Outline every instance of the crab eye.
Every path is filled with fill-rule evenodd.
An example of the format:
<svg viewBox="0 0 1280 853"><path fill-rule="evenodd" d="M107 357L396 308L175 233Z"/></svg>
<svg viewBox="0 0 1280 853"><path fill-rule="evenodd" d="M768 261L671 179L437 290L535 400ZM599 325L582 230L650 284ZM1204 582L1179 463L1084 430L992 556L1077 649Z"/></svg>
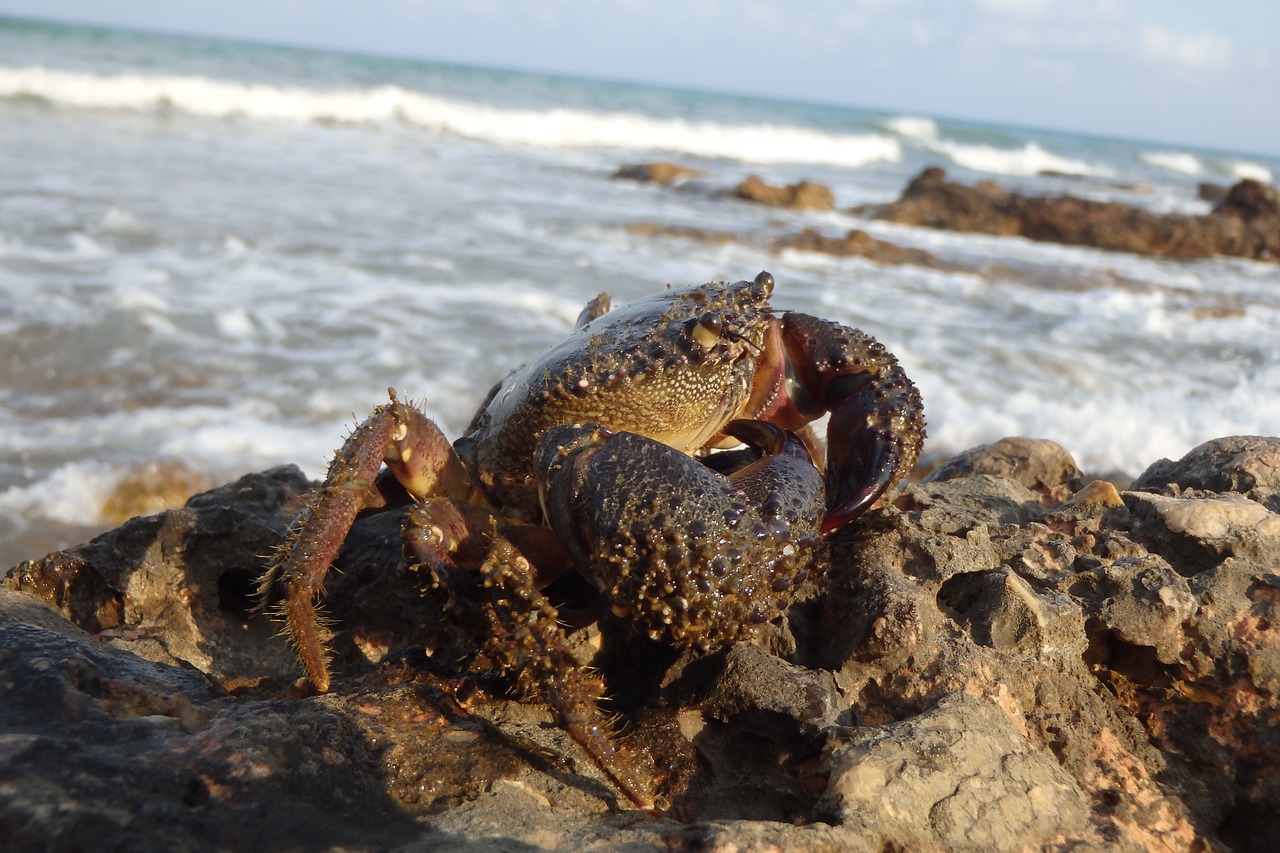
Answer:
<svg viewBox="0 0 1280 853"><path fill-rule="evenodd" d="M719 314L712 312L707 312L700 316L690 330L691 338L703 349L711 349L720 339L724 326L723 320Z"/></svg>

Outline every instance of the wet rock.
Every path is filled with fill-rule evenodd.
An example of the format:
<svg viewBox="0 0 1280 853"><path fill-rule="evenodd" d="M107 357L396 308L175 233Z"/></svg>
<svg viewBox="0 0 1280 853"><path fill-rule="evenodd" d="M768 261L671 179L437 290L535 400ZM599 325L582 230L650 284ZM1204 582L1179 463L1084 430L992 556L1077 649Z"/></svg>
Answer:
<svg viewBox="0 0 1280 853"><path fill-rule="evenodd" d="M784 186L767 185L758 175L750 175L739 184L732 193L735 197L745 200L773 206L810 210L825 211L834 210L834 197L830 189L822 184L806 180Z"/></svg>
<svg viewBox="0 0 1280 853"><path fill-rule="evenodd" d="M676 238L711 243L724 243L733 241L738 238L731 233L693 226L686 226L668 225L652 222L640 222L627 225L625 229L629 234L649 237Z"/></svg>
<svg viewBox="0 0 1280 853"><path fill-rule="evenodd" d="M1181 214L1156 214L1144 209L1114 202L1100 202L1066 196L1052 197L1028 196L1010 192L986 181L970 187L947 181L944 170L931 166L910 182L898 200L884 205L871 205L856 209L855 213L907 224L960 231L1009 236L1143 254L1187 258L1227 255L1272 262L1280 261L1280 211L1275 188L1245 178L1229 190L1220 204L1204 217Z"/></svg>
<svg viewBox="0 0 1280 853"><path fill-rule="evenodd" d="M1219 204L1226 198L1230 188L1229 186L1212 182L1199 182L1197 185L1197 197L1202 200L1206 201L1215 206Z"/></svg>
<svg viewBox="0 0 1280 853"><path fill-rule="evenodd" d="M1224 198L1214 207L1214 213L1223 216L1235 216L1247 222L1261 219L1272 220L1280 216L1280 193L1276 188L1263 183L1255 179L1243 179L1228 190Z"/></svg>
<svg viewBox="0 0 1280 853"><path fill-rule="evenodd" d="M614 172L612 178L667 185L683 182L695 178L703 177L707 174L702 170L665 161L655 161L648 163L623 165Z"/></svg>
<svg viewBox="0 0 1280 853"><path fill-rule="evenodd" d="M888 241L878 239L859 229L851 229L841 237L828 237L816 228L807 228L797 234L790 234L777 238L771 246L775 252L789 250L815 252L843 257L858 256L881 264L909 264L940 269L959 269L959 267L943 261L931 252L919 249L902 247Z"/></svg>
<svg viewBox="0 0 1280 853"><path fill-rule="evenodd" d="M930 481L912 483L858 524L832 537L825 575L761 647L740 645L709 654L681 654L637 637L570 574L547 591L606 683L609 712L619 715L619 743L654 767L655 785L672 803L671 817L656 820L621 807L617 793L538 701L513 699L475 652L477 627L422 591L423 579L401 566L398 509L358 520L326 586L336 670L333 693L317 697L295 682L299 671L271 619L249 608L253 579L310 485L296 469L274 469L194 497L181 509L130 521L88 544L13 568L0 591L0 825L16 849L135 847L175 849L556 849L629 845L637 849L1209 849L1267 850L1280 829L1280 591L1272 439L1223 439L1149 469L1133 492L1082 481L1068 454L1052 443L1011 439L944 461Z"/></svg>
<svg viewBox="0 0 1280 853"><path fill-rule="evenodd" d="M828 237L815 228L807 228L799 233L782 235L777 237L753 234L737 234L694 226L673 225L654 222L638 222L625 225L626 233L642 236L683 239L715 244L738 242L760 246L774 252L795 251L814 252L842 257L862 257L879 264L913 265L948 270L968 270L964 266L946 261L927 251L898 245L872 237L860 229L852 229L842 237Z"/></svg>

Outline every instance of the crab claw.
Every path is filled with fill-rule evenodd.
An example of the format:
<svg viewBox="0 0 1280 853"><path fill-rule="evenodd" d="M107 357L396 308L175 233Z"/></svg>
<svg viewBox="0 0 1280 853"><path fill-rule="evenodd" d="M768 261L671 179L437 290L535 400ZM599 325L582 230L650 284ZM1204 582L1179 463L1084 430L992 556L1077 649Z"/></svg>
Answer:
<svg viewBox="0 0 1280 853"><path fill-rule="evenodd" d="M915 428L912 419L895 406L885 406L881 388L864 381L862 376L849 376L832 383L830 420L827 435L840 438L829 442L826 475L830 505L822 524L823 533L829 533L857 519L913 465L918 453L918 444L911 444L910 437L923 431Z"/></svg>
<svg viewBox="0 0 1280 853"><path fill-rule="evenodd" d="M655 638L664 637L679 645L709 648L749 635L788 607L793 589L807 577L824 505L822 480L799 439L771 424L738 420L728 430L753 446L760 457L726 477L674 448L634 433L612 433L595 425L556 427L541 437L539 456L544 513L587 579L606 596L616 613L632 615Z"/></svg>
<svg viewBox="0 0 1280 853"><path fill-rule="evenodd" d="M863 332L804 314L787 313L779 323L787 360L787 407L811 419L826 410L831 415L827 430L826 480L828 509L821 526L826 535L859 518L915 464L926 432L921 395L891 353L884 346Z"/></svg>

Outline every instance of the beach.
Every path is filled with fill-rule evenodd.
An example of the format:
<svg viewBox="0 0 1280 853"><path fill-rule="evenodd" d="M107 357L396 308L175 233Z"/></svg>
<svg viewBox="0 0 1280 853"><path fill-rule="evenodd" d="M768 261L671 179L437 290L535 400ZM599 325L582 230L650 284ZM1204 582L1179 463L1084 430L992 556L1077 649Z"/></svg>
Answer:
<svg viewBox="0 0 1280 853"><path fill-rule="evenodd" d="M1200 185L1274 180L1276 158L897 114L306 50L3 20L0 30L0 371L0 435L0 562L8 566L106 530L122 484L177 480L188 493L285 462L318 476L350 427L395 389L424 403L450 436L459 436L492 383L563 337L586 302L603 290L620 302L672 285L750 278L766 268L779 283L773 303L862 328L889 346L921 389L929 422L926 462L1012 434L1048 438L1065 446L1088 472L1122 478L1223 434L1275 434L1280 415L1280 267L1235 257L1182 260L891 223L853 211L893 201L923 168L941 165L950 180L972 185L987 179L1012 192L1119 202L1159 214L1208 214ZM940 259L941 264L890 263L778 245L778 238L810 231L835 239L853 230ZM768 206L732 197L750 174L778 187L811 180L831 189L830 210ZM614 179L620 165L674 160L702 174L671 186ZM690 239L689 228L735 236L730 240Z"/></svg>

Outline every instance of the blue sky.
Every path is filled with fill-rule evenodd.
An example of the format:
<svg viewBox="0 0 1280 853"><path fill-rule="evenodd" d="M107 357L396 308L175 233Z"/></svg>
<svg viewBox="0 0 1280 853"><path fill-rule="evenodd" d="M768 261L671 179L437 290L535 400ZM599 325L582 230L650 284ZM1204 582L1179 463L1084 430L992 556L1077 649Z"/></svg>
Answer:
<svg viewBox="0 0 1280 853"><path fill-rule="evenodd" d="M0 0L0 13L378 53L743 93L1120 136L1159 142L1280 155L1280 2L1271 0L826 0L362 0Z"/></svg>

